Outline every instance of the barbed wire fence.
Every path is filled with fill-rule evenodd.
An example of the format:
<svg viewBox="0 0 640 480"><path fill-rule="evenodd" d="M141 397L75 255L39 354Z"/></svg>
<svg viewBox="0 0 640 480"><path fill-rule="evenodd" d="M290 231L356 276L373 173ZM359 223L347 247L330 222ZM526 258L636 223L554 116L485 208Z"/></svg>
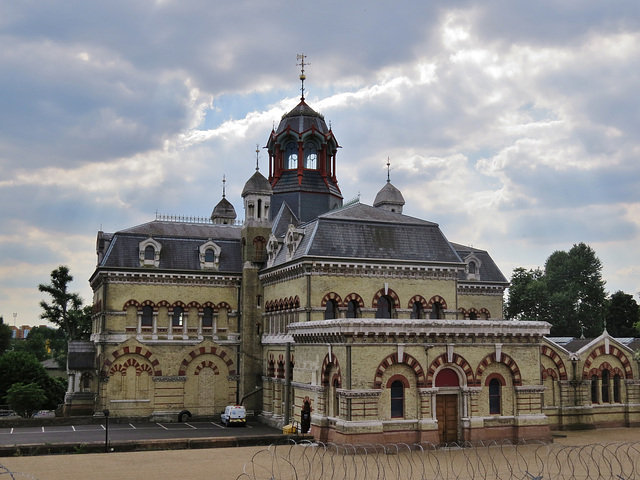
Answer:
<svg viewBox="0 0 640 480"><path fill-rule="evenodd" d="M640 480L640 442L597 444L574 446L528 442L513 444L509 442L453 445L444 447L426 443L416 444L368 445L341 445L307 441L297 443L293 442L283 445L273 445L255 454L236 480L367 480L371 479L382 480L477 480L491 479L506 480L610 480Z"/></svg>

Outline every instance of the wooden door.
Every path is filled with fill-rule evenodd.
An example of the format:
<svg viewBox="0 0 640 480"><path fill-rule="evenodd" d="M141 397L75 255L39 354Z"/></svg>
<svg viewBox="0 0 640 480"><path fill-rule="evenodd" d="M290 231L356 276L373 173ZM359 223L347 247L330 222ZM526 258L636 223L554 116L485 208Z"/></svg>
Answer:
<svg viewBox="0 0 640 480"><path fill-rule="evenodd" d="M436 417L438 424L439 441L444 444L453 443L458 441L458 395L438 395L436 398Z"/></svg>

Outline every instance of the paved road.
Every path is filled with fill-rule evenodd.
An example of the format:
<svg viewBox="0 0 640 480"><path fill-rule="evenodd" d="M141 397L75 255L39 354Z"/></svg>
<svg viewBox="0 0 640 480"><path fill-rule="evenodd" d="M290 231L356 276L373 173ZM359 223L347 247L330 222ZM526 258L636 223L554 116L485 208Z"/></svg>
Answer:
<svg viewBox="0 0 640 480"><path fill-rule="evenodd" d="M109 441L145 440L160 439L181 439L215 437L239 437L249 435L272 435L282 432L258 422L250 422L244 427L226 427L216 422L193 422L179 423L153 423L147 422L122 424L109 422ZM83 443L104 441L106 437L106 425L102 423L89 425L56 425L37 427L29 427L3 428L0 424L0 445L10 446L49 443Z"/></svg>

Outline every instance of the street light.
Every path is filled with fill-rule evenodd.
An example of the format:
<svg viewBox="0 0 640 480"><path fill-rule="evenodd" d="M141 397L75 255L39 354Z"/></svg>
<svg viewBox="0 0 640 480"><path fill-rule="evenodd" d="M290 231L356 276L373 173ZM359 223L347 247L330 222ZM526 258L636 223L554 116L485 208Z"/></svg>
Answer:
<svg viewBox="0 0 640 480"><path fill-rule="evenodd" d="M103 412L104 415L106 420L106 425L105 429L106 433L105 440L105 452L108 453L109 449L109 417L110 413L108 409L104 409Z"/></svg>

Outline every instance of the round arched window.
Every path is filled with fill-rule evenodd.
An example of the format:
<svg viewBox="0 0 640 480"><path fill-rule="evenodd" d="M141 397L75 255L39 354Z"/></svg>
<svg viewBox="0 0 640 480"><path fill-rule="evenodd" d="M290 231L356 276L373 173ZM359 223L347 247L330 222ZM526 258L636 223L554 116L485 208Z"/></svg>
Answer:
<svg viewBox="0 0 640 480"><path fill-rule="evenodd" d="M286 145L284 158L285 162L284 167L286 169L296 169L298 166L298 145L294 142L290 142Z"/></svg>

